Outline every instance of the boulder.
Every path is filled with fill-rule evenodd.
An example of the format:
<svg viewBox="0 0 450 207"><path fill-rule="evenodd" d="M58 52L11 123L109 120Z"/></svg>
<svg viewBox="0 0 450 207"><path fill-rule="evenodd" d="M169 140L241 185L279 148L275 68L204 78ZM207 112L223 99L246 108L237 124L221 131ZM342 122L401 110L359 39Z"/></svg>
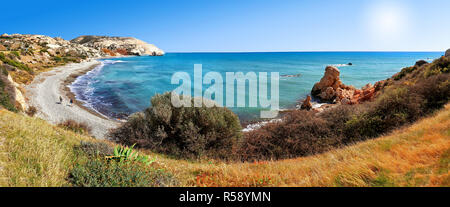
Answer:
<svg viewBox="0 0 450 207"><path fill-rule="evenodd" d="M1 44L0 45L0 51L6 51L7 50L6 47Z"/></svg>
<svg viewBox="0 0 450 207"><path fill-rule="evenodd" d="M373 100L378 91L384 87L384 81L380 81L375 84L375 86L369 83L360 89L356 89L356 88L352 86L348 86L342 83L339 77L340 71L336 68L332 66L327 66L324 75L320 81L315 84L311 92L312 96L319 98L323 102L335 103L342 104L350 104L348 105L358 104L367 101Z"/></svg>
<svg viewBox="0 0 450 207"><path fill-rule="evenodd" d="M306 110L311 110L312 108L311 100L311 96L308 95L307 97L303 102L301 106L301 109Z"/></svg>
<svg viewBox="0 0 450 207"><path fill-rule="evenodd" d="M450 49L448 49L445 53L445 57L450 57Z"/></svg>
<svg viewBox="0 0 450 207"><path fill-rule="evenodd" d="M423 65L428 64L428 62L424 60L420 60L416 62L415 65L415 66L419 67Z"/></svg>
<svg viewBox="0 0 450 207"><path fill-rule="evenodd" d="M325 70L325 73L320 82L316 83L313 88L311 92L312 96L317 96L322 93L324 92L330 87L335 90L336 89L342 84L339 78L340 72L338 68L331 66L327 66Z"/></svg>

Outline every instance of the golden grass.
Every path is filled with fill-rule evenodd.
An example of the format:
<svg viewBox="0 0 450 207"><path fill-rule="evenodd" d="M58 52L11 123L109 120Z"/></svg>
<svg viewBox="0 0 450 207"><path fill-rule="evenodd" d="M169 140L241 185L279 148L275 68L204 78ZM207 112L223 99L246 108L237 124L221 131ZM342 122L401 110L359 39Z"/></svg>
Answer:
<svg viewBox="0 0 450 207"><path fill-rule="evenodd" d="M314 156L278 161L250 163L226 163L214 160L195 161L179 160L146 151L141 151L157 158L157 167L162 167L174 174L182 186L450 186L449 168L450 156L450 103L445 108L432 117L426 118L408 127L393 132L386 136ZM94 141L94 139L55 127L40 119L27 117L0 109L0 136L6 139L0 149L8 155L0 158L4 166L3 176L7 178L0 182L0 186L65 186L70 185L66 179L76 159L85 159L73 150L73 146L79 144L81 140L87 140Z"/></svg>
<svg viewBox="0 0 450 207"><path fill-rule="evenodd" d="M81 140L91 139L50 125L44 121L36 118L31 118L4 110L0 110L0 136L5 139L2 150L7 154L7 158L3 157L5 161L3 177L5 178L3 183L0 183L3 186L63 186L68 185L66 180L68 173L74 162L78 157L73 150L73 146L80 143Z"/></svg>

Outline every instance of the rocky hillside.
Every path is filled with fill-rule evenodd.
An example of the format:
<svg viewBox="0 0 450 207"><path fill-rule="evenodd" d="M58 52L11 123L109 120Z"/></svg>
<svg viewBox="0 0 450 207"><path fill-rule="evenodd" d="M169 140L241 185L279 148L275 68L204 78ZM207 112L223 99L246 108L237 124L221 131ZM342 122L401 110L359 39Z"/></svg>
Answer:
<svg viewBox="0 0 450 207"><path fill-rule="evenodd" d="M139 56L143 55L160 56L164 55L164 51L163 51L152 44L149 44L141 40L135 38L129 37L118 37L96 36L81 36L70 41L70 42L82 45L90 48L94 48L98 50L106 53L112 56L129 55L135 55Z"/></svg>
<svg viewBox="0 0 450 207"><path fill-rule="evenodd" d="M126 37L86 36L82 36L70 41L58 37L54 38L42 35L4 34L0 36L0 106L10 109L16 109L23 110L27 108L23 94L24 92L23 85L31 83L34 77L41 72L46 71L53 67L60 66L69 63L78 63L93 58L134 55L164 55L163 51L155 46L134 38Z"/></svg>

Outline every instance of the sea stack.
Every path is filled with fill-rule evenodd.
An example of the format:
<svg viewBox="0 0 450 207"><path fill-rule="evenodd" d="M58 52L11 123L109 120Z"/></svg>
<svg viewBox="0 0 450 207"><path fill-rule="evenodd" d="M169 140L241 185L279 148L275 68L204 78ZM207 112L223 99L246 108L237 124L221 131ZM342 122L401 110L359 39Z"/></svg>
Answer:
<svg viewBox="0 0 450 207"><path fill-rule="evenodd" d="M339 69L335 67L331 66L326 66L325 73L321 80L315 84L311 92L311 95L319 99L323 102L342 104L346 104L350 105L357 104L367 101L373 100L375 96L377 91L379 91L383 82L381 80L374 85L369 83L360 89L356 89L355 87L343 84L339 77L340 73Z"/></svg>
<svg viewBox="0 0 450 207"><path fill-rule="evenodd" d="M301 106L301 109L304 110L311 110L312 108L311 100L311 96L308 95L307 97L303 102Z"/></svg>

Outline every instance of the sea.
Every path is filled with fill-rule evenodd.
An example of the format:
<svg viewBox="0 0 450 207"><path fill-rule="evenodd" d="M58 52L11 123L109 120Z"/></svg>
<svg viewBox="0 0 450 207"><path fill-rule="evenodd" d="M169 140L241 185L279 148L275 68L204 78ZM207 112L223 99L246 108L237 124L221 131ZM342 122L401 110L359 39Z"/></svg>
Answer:
<svg viewBox="0 0 450 207"><path fill-rule="evenodd" d="M202 64L203 75L209 72L217 72L222 75L224 81L227 72L241 72L245 74L252 72L256 73L267 72L270 81L270 73L279 72L279 106L281 110L293 108L309 94L314 84L320 80L324 73L325 67L329 65L336 66L341 72L340 77L344 84L359 88L369 83L373 84L377 81L387 79L405 67L414 65L416 61L421 60L431 61L442 56L445 52L250 52L246 53L167 53L163 56L148 56L113 58L100 60L101 64L91 71L77 78L70 87L76 98L86 106L105 116L115 119L125 119L130 114L144 110L150 106L150 100L152 96L173 90L181 85L171 83L172 76L178 72L185 72L190 75L192 88L194 84L194 64ZM244 91L234 90L238 93L243 93L246 97L246 107L228 107L236 113L242 121L257 120L263 107L249 107L249 92L248 88ZM203 92L211 85L202 84Z"/></svg>

